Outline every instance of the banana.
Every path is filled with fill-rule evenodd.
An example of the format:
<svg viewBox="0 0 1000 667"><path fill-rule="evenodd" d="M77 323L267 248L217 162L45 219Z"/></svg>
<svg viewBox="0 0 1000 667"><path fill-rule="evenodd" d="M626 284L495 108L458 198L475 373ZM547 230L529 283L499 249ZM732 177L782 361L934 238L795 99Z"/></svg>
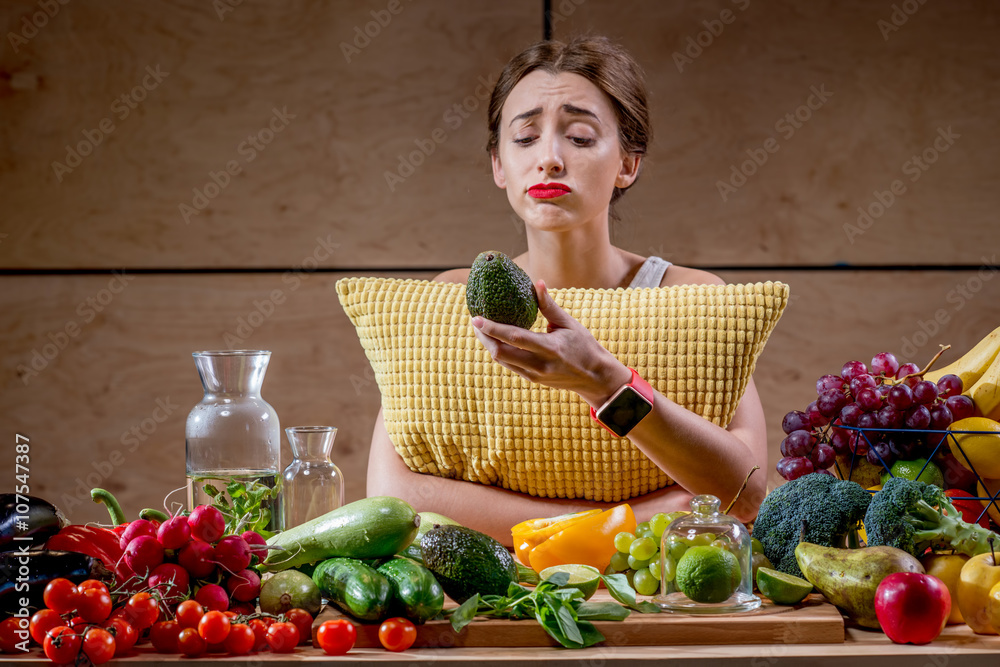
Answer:
<svg viewBox="0 0 1000 667"><path fill-rule="evenodd" d="M995 420L1000 420L1000 356L998 356L973 386L967 392L984 417Z"/></svg>
<svg viewBox="0 0 1000 667"><path fill-rule="evenodd" d="M947 374L954 374L962 378L964 393L968 394L970 389L984 374L998 356L1000 352L1000 326L985 337L963 356L949 365L940 369L928 371L924 376L925 379L936 383L942 377Z"/></svg>

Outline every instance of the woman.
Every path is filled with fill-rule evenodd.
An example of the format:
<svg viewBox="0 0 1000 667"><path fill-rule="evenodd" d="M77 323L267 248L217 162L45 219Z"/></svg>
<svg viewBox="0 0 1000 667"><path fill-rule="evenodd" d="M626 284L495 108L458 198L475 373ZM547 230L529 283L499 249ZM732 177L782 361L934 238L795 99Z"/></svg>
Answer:
<svg viewBox="0 0 1000 667"><path fill-rule="evenodd" d="M609 238L609 207L636 181L650 135L646 93L638 66L627 53L602 38L585 38L565 44L543 41L515 57L500 75L489 104L489 150L496 186L505 190L512 208L525 222L528 251L513 259L536 284L540 310L550 324L548 333L535 333L475 317L472 322L476 335L497 363L530 381L575 392L594 408L599 408L620 388L634 379L631 371L596 342L590 332L553 302L546 288L606 288L666 286L688 284L724 284L710 273L636 255L612 245ZM626 437L676 483L628 501L640 522L656 513L688 508L692 495L709 492L728 503L753 465L766 466L765 423L752 378L729 426L725 430L655 392L652 411L631 427ZM436 511L511 545L510 527L524 519L555 515L608 505L584 500L538 498L499 488L412 472L394 450L380 411L375 424L368 468L368 495L392 495L409 501L418 511ZM752 520L765 493L766 474L756 473L731 513L744 520ZM470 269L453 269L434 277L438 281L466 283Z"/></svg>

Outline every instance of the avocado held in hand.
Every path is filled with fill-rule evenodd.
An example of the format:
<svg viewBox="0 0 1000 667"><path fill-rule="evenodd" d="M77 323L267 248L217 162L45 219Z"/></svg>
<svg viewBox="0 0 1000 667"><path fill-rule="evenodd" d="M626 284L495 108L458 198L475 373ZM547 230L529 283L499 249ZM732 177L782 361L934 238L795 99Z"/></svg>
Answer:
<svg viewBox="0 0 1000 667"><path fill-rule="evenodd" d="M531 279L511 258L499 251L486 251L478 255L471 268L466 287L466 297L468 310L473 317L480 316L495 322L530 329L537 317L538 311L537 295Z"/></svg>

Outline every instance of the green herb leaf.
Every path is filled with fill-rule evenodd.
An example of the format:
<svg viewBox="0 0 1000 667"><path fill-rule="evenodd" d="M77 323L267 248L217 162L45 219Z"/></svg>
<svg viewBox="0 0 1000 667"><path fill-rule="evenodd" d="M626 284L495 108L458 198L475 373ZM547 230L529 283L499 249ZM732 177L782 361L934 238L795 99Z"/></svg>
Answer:
<svg viewBox="0 0 1000 667"><path fill-rule="evenodd" d="M460 633L464 627L474 619L479 609L480 598L478 594L475 594L451 613L450 622L453 629L456 633Z"/></svg>
<svg viewBox="0 0 1000 667"><path fill-rule="evenodd" d="M579 620L577 625L583 638L583 642L582 647L585 648L595 645L605 640L605 636L588 621L584 620Z"/></svg>
<svg viewBox="0 0 1000 667"><path fill-rule="evenodd" d="M576 610L577 618L581 620L586 620L595 621L599 620L608 621L622 621L628 617L631 613L629 609L617 603L610 601L597 602L585 601L578 606Z"/></svg>
<svg viewBox="0 0 1000 667"><path fill-rule="evenodd" d="M583 638L577 626L577 620L572 610L572 608L554 599L547 599L546 604L555 612L558 623L565 637L574 642L583 645Z"/></svg>
<svg viewBox="0 0 1000 667"><path fill-rule="evenodd" d="M656 604L652 602L648 601L643 601L638 603L632 608L642 613L661 613L662 609Z"/></svg>
<svg viewBox="0 0 1000 667"><path fill-rule="evenodd" d="M613 599L620 603L629 607L633 607L636 603L636 592L629 584L625 575L617 573L609 575L601 575L601 578Z"/></svg>

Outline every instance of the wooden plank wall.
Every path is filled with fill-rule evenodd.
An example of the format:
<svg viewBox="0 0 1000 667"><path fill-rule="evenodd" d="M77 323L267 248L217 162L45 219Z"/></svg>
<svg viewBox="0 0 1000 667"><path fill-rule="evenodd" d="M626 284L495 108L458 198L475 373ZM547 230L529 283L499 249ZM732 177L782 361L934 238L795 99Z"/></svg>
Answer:
<svg viewBox="0 0 1000 667"><path fill-rule="evenodd" d="M523 231L491 181L485 151L485 92L509 57L543 35L542 2L295 1L70 3L43 17L36 1L14 0L0 8L0 188L1 348L0 408L11 458L16 432L31 436L31 491L60 503L74 521L100 520L105 514L84 498L91 485L115 490L131 511L155 504L184 481L183 420L201 395L190 352L227 346L233 334L246 346L274 351L263 389L285 425L323 422L340 427L334 457L346 475L348 499L363 497L367 450L379 396L360 345L335 296L336 278L361 274L429 278L440 269L465 265L485 247L522 252ZM808 403L815 377L887 348L917 362L929 358L940 341L964 350L1000 323L1000 280L995 280L1000 136L994 126L1000 107L997 8L985 0L925 4L894 26L892 2L716 1L676 3L552 0L554 37L595 30L623 42L644 65L650 85L655 138L641 181L620 204L613 238L631 251L715 269L728 281L784 280L794 297L759 363L756 377L768 419L773 468L783 413ZM732 192L720 185L770 138L780 147ZM906 188L860 235L846 228L890 189L896 179ZM830 94L792 134L780 121L806 103L814 87ZM940 130L959 135L943 150L933 148ZM911 161L927 152L925 171Z"/></svg>

